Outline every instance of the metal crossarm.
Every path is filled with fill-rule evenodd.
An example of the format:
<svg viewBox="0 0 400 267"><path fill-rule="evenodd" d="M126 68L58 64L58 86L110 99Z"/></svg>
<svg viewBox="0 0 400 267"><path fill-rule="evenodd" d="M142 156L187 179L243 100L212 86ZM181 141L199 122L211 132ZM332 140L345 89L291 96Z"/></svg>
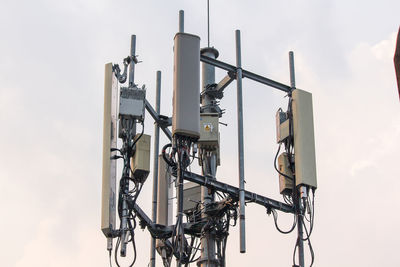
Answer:
<svg viewBox="0 0 400 267"><path fill-rule="evenodd" d="M172 135L169 129L167 128L169 123L165 123L165 121L160 119L160 117L159 115L154 109L148 101L146 98L145 103L145 105L146 109L155 121L157 123L168 138L170 141L172 137ZM170 120L169 117L168 120Z"/></svg>
<svg viewBox="0 0 400 267"><path fill-rule="evenodd" d="M147 227L149 231L154 238L163 239L171 237L173 233L174 225L170 225L168 226L159 224L155 224L147 215L137 204L132 202L133 201L128 200L128 204L130 209L134 210L141 223L142 227ZM206 221L200 221L196 222L190 222L182 224L185 234L189 234L193 235L200 236L202 229L206 223Z"/></svg>
<svg viewBox="0 0 400 267"><path fill-rule="evenodd" d="M289 86L259 75L243 69L242 72L242 77L247 78L248 78L255 81L272 87L285 92L289 92L293 89ZM226 63L203 55L201 55L200 60L205 63L212 65L225 70L229 72L236 72L236 67L232 65Z"/></svg>
<svg viewBox="0 0 400 267"><path fill-rule="evenodd" d="M229 194L233 197L238 198L239 196L239 188L218 181L214 179L203 176L190 172L184 172L183 175L186 180L211 188L215 190ZM279 210L283 212L290 213L294 213L295 211L294 207L286 204L252 192L245 190L245 197L246 201L256 203L265 207L274 209Z"/></svg>

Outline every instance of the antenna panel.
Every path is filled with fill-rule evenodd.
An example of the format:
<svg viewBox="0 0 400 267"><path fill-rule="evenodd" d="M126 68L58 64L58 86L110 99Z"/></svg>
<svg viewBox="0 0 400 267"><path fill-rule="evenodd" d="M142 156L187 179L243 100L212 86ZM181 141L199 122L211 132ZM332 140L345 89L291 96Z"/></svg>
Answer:
<svg viewBox="0 0 400 267"><path fill-rule="evenodd" d="M174 40L174 65L173 88L173 114L172 129L173 135L177 134L183 136L187 136L196 139L198 139L200 135L200 38L197 36L185 33L176 33Z"/></svg>
<svg viewBox="0 0 400 267"><path fill-rule="evenodd" d="M295 174L296 186L301 185L309 186L313 188L317 188L316 166L314 132L313 117L312 94L306 91L297 89L292 92L293 103L292 101L293 117L293 124L295 155Z"/></svg>
<svg viewBox="0 0 400 267"><path fill-rule="evenodd" d="M118 84L113 71L112 70L112 63L105 64L104 100L103 136L103 157L102 180L102 205L101 224L101 228L106 237L110 237L115 229L116 223L116 161L111 159L111 158L115 152L111 152L111 148L117 148L117 118Z"/></svg>
<svg viewBox="0 0 400 267"><path fill-rule="evenodd" d="M159 155L158 176L158 181L157 204L157 217L156 224L168 225L172 224L172 212L169 211L169 204L170 200L169 199L172 195L170 195L170 190L172 193L173 187L170 174L167 168L168 168L167 164L161 155Z"/></svg>

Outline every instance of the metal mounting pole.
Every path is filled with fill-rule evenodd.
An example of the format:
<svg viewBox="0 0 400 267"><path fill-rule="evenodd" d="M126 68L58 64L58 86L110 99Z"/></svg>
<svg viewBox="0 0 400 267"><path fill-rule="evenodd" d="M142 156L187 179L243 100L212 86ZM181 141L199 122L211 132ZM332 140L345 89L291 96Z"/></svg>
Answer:
<svg viewBox="0 0 400 267"><path fill-rule="evenodd" d="M303 218L301 214L298 215L298 240L297 238L298 246L298 253L299 265L300 267L304 267L304 246L302 238L303 238L303 230L302 226L303 222ZM299 199L299 202L301 202L301 199Z"/></svg>
<svg viewBox="0 0 400 267"><path fill-rule="evenodd" d="M298 221L297 225L298 229L298 240L297 238L298 246L298 253L299 265L300 267L304 267L304 244L302 238L303 240L303 217L301 213L302 213L302 200L300 195L300 191L295 193L298 194L298 199L297 199L299 207L297 210L298 210L299 214L297 215ZM293 51L289 51L289 60L290 78L290 82L291 88L293 91L296 87L295 80L294 55Z"/></svg>
<svg viewBox="0 0 400 267"><path fill-rule="evenodd" d="M212 228L211 230L205 230L204 234L201 238L201 256L197 264L201 267L218 267L216 259L215 235ZM210 175L215 179L217 164L217 156L216 151L210 151L205 148L201 148L202 162L202 169L203 175ZM207 85L214 84L215 82L215 66L206 63L202 63L202 90L206 90ZM201 199L204 207L215 201L214 200L214 196L207 187L201 186ZM202 94L202 108L204 113L212 113L212 99L206 94ZM214 48L209 47L201 49L201 54L214 59L219 55L218 51ZM209 220L209 216L203 212L202 216L205 220Z"/></svg>
<svg viewBox="0 0 400 267"><path fill-rule="evenodd" d="M182 167L180 163L181 163L179 158L177 166L177 187L176 185L177 194L176 192L177 198L177 224L179 223L177 230L178 239L175 241L180 242L179 249L179 256L182 257L183 253L183 245L184 235L182 226L183 220L183 182ZM184 11L180 9L179 14L179 32L183 33L184 31ZM182 266L181 259L177 259L176 265L177 267L181 267ZM178 153L178 157L180 157L179 155ZM172 142L174 141L173 139Z"/></svg>
<svg viewBox="0 0 400 267"><path fill-rule="evenodd" d="M184 31L184 10L180 10L179 13L179 32L183 33Z"/></svg>
<svg viewBox="0 0 400 267"><path fill-rule="evenodd" d="M159 124L155 123L154 128L154 146L153 155L154 159L153 170L153 180L152 213L152 221L155 222L157 221L157 204L158 182L158 162L159 156L158 158L159 152L159 134L160 130L158 125ZM156 78L156 110L157 114L160 114L160 106L161 84L161 71L157 71ZM156 255L155 251L156 239L152 237L151 240L150 263L150 267L155 267L155 259Z"/></svg>
<svg viewBox="0 0 400 267"><path fill-rule="evenodd" d="M208 43L208 47L210 47L210 19L209 4L209 0L207 0L207 27L208 37L207 41Z"/></svg>
<svg viewBox="0 0 400 267"><path fill-rule="evenodd" d="M131 43L130 56L132 60L129 66L129 87L133 87L134 85L134 79L135 63L133 60L133 59L136 55L136 35L132 35L131 38Z"/></svg>
<svg viewBox="0 0 400 267"><path fill-rule="evenodd" d="M294 55L293 51L290 51L289 54L289 60L290 76L290 82L292 90L294 89L296 85L295 84L295 78L294 61Z"/></svg>
<svg viewBox="0 0 400 267"><path fill-rule="evenodd" d="M129 236L127 224L129 215L127 202L124 197L122 200L122 207L121 230L122 230L121 237L121 246L120 255L125 258L126 255L126 248L128 241ZM136 35L131 35L131 41L130 56L132 60L129 66L129 87L134 87L134 76L135 68L133 60L135 56L136 44ZM125 181L122 187L123 195L127 195L129 191L129 181ZM130 177L130 171L124 166L124 172L123 177ZM132 132L136 134L136 123L133 124Z"/></svg>
<svg viewBox="0 0 400 267"><path fill-rule="evenodd" d="M237 106L238 128L238 150L239 172L239 196L240 218L240 252L245 254L246 250L245 227L245 198L244 185L245 181L244 176L244 155L243 132L243 118L242 83L242 77L241 54L241 49L240 30L236 30L236 57L237 77L236 75L237 83Z"/></svg>
<svg viewBox="0 0 400 267"><path fill-rule="evenodd" d="M178 238L177 238L176 242L180 242L179 249L179 259L177 259L177 267L182 267L181 258L183 255L184 235L183 228L182 223L183 225L183 176L182 171L181 160L178 160L177 173L177 179L178 183L177 188L178 192L177 193L177 223L180 223L177 227L177 234ZM178 157L180 156L179 154Z"/></svg>

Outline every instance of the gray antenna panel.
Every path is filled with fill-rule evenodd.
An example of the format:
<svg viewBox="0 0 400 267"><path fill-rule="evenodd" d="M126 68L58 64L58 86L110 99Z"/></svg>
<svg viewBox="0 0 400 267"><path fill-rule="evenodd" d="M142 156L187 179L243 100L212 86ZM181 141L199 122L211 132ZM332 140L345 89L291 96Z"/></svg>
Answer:
<svg viewBox="0 0 400 267"><path fill-rule="evenodd" d="M174 65L173 88L173 118L172 125L173 135L177 134L183 136L187 136L198 139L200 135L200 52L200 37L185 33L176 33L174 40Z"/></svg>
<svg viewBox="0 0 400 267"><path fill-rule="evenodd" d="M102 205L101 224L101 228L106 237L110 237L116 225L116 160L111 160L111 156L116 152L111 152L111 148L117 148L117 118L118 84L113 71L112 70L112 64L108 62L105 66L104 100L103 143L103 158L102 181Z"/></svg>
<svg viewBox="0 0 400 267"><path fill-rule="evenodd" d="M292 94L293 100L292 104L293 114L293 124L295 155L295 174L296 186L301 185L306 185L317 189L316 166L314 132L313 117L312 94L306 91L298 89L295 89Z"/></svg>

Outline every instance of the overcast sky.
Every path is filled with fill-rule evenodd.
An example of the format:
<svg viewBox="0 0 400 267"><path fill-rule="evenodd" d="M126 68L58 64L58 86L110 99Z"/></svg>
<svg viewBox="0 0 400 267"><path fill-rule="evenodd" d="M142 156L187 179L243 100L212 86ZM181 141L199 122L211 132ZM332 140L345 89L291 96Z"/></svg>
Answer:
<svg viewBox="0 0 400 267"><path fill-rule="evenodd" d="M142 61L136 68L136 83L146 84L148 101L154 103L156 70L162 70L162 114L171 115L173 38L178 28L178 10L185 9L185 31L199 35L203 47L207 45L206 0L141 1L77 0L64 1L44 0L0 0L0 149L0 206L2 213L0 226L2 266L21 267L108 266L106 241L100 230L101 170L104 64L109 62L120 63L129 53L130 34L137 34L137 53ZM220 60L235 64L234 30L240 29L242 36L242 60L244 68L284 83L289 84L288 51L294 50L297 86L313 93L318 179L315 225L312 241L316 256L315 266L333 267L338 266L398 266L400 214L396 211L400 203L399 187L400 114L393 62L395 39L399 24L400 1L265 1L211 0L211 44L220 51ZM273 160L277 147L275 143L275 112L280 107L286 108L287 103L283 93L244 79L245 175L248 189L280 200L277 174L273 171ZM264 208L249 204L246 210L247 236L247 254L239 254L238 229L231 230L228 242L227 266L291 266L296 234L282 235L275 230L272 217L267 216ZM217 178L237 186L236 89L232 84L227 90L220 106L227 110L221 121L229 124L221 129L221 165ZM137 229L138 258L136 266L147 266L149 259L149 233ZM139 198L139 203L150 215L152 179L151 173ZM147 116L145 132L153 134L153 121ZM282 215L282 227L290 227L291 215ZM217 81L226 73L219 71Z"/></svg>

